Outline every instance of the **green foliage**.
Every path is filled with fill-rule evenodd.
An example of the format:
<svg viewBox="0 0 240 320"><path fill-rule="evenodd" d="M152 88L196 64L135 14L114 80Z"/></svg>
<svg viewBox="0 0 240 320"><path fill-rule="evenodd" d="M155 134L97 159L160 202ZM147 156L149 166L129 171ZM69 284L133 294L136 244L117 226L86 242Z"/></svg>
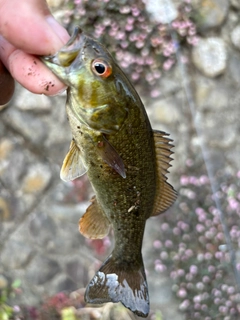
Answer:
<svg viewBox="0 0 240 320"><path fill-rule="evenodd" d="M0 320L11 320L14 314L14 309L8 304L9 300L10 299L15 297L16 293L16 291L15 290L19 288L21 284L21 281L18 279L16 279L11 285L8 289L8 287L1 290L0 291Z"/></svg>

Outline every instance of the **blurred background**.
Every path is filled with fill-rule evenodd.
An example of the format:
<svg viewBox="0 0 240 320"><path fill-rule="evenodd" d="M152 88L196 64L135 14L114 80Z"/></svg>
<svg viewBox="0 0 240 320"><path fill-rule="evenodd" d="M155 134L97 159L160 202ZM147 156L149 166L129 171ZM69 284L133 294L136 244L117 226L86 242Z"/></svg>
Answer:
<svg viewBox="0 0 240 320"><path fill-rule="evenodd" d="M79 25L85 32L104 43L134 84L148 112L153 128L167 132L174 141L174 158L168 179L178 192L178 200L167 212L148 221L143 244L143 253L150 293L151 311L148 319L164 320L213 319L226 320L239 319L240 309L240 137L240 0L95 0L48 0L52 13L71 34L75 25ZM95 271L112 249L114 238L112 233L102 240L87 240L78 232L78 221L89 204L92 192L86 176L69 183L61 181L59 175L61 165L71 141L71 135L65 112L66 95L51 97L33 95L17 84L14 96L10 103L0 108L0 319L72 320L83 319L138 319L120 304L91 307L85 307L83 296L85 287Z"/></svg>

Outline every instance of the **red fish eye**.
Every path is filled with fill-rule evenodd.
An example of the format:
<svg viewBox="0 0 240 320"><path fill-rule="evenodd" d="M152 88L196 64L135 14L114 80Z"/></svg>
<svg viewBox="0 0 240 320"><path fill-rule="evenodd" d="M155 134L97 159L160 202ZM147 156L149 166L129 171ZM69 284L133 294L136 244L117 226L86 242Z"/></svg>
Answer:
<svg viewBox="0 0 240 320"><path fill-rule="evenodd" d="M112 69L110 65L109 65L104 61L100 59L97 59L92 62L92 70L95 74L104 78L108 77L112 72Z"/></svg>

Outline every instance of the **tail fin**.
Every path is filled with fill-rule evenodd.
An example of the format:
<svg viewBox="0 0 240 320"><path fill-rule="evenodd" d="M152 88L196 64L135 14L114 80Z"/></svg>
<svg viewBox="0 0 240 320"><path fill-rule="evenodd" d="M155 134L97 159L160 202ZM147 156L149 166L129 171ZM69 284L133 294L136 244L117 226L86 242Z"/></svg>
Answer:
<svg viewBox="0 0 240 320"><path fill-rule="evenodd" d="M147 282L143 264L134 269L130 264L128 267L122 268L116 263L112 256L110 256L95 275L89 284L85 293L85 301L88 303L99 304L109 302L120 302L134 313L142 317L147 317L149 310L149 299Z"/></svg>

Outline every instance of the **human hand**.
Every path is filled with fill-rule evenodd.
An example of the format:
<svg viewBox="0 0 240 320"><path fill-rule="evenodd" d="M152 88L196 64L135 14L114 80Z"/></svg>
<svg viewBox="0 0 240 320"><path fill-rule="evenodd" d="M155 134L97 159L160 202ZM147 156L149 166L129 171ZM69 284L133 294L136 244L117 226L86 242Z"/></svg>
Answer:
<svg viewBox="0 0 240 320"><path fill-rule="evenodd" d="M65 87L41 61L37 56L54 54L57 51L68 41L69 37L67 32L52 16L45 0L0 0L0 104L6 103L11 97L11 87L13 93L14 83L11 76L29 91L39 94L54 95L62 91ZM8 74L5 68L1 65L1 61L9 71L11 75Z"/></svg>

